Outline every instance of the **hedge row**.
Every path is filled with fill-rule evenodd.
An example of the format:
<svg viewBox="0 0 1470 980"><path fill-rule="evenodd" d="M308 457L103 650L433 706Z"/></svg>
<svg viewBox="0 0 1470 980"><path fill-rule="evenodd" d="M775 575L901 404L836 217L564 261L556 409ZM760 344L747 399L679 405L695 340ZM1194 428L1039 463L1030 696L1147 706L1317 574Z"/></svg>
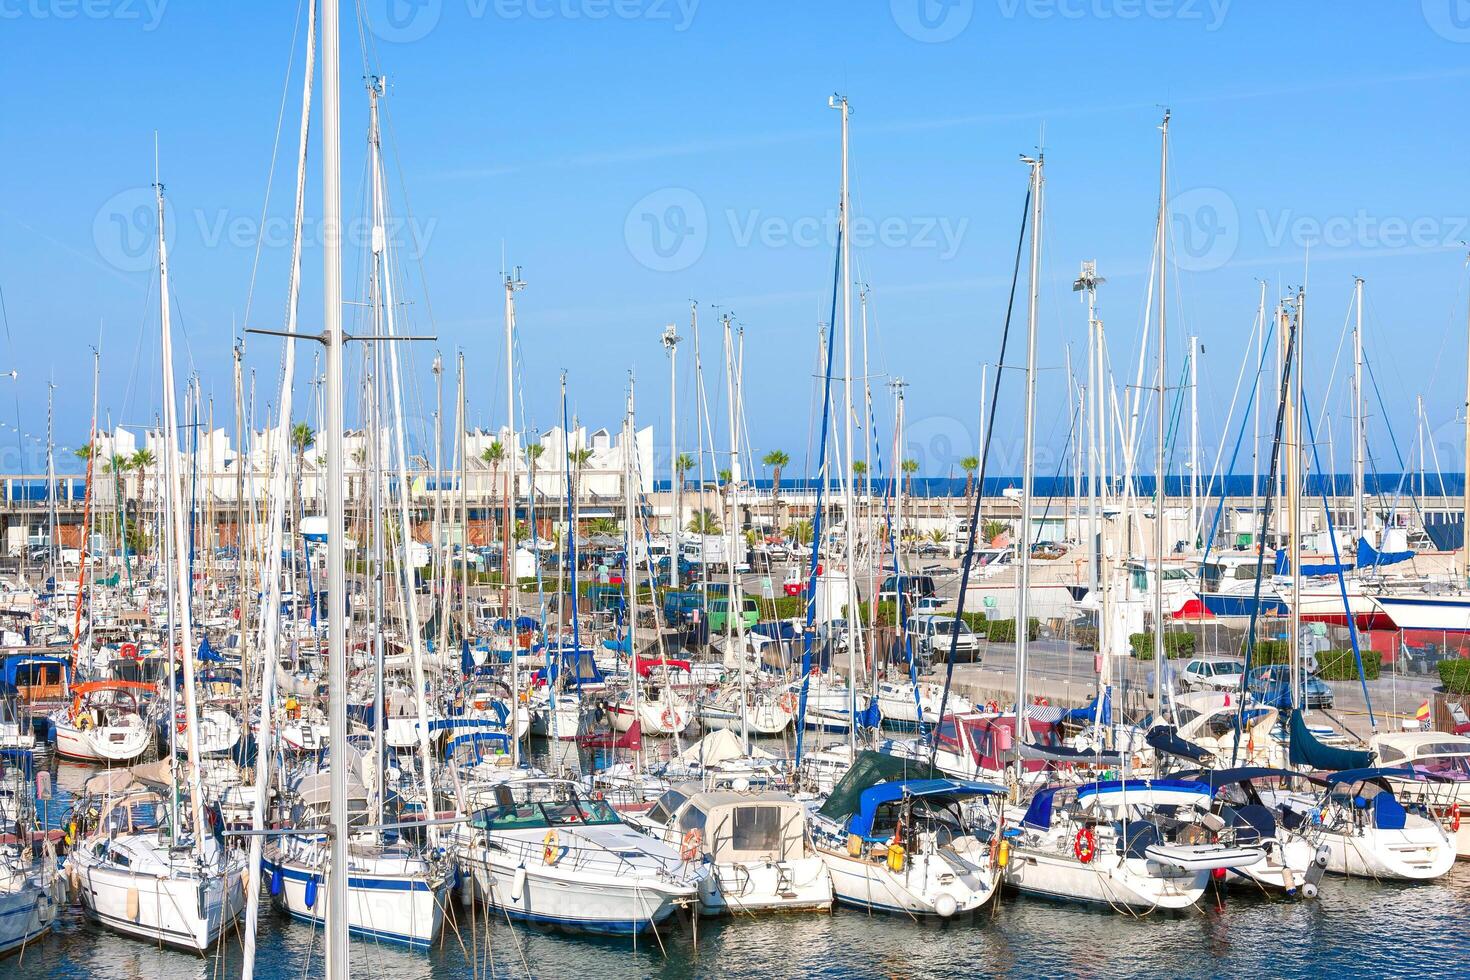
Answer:
<svg viewBox="0 0 1470 980"><path fill-rule="evenodd" d="M1442 685L1446 692L1459 695L1470 695L1470 659L1447 659L1439 661L1437 665Z"/></svg>
<svg viewBox="0 0 1470 980"><path fill-rule="evenodd" d="M1164 637L1164 650L1166 658L1171 659L1187 658L1194 654L1196 643L1195 634L1186 632L1165 632ZM1141 660L1150 660L1154 659L1155 643L1155 634L1151 631L1131 634L1129 640L1134 657Z"/></svg>

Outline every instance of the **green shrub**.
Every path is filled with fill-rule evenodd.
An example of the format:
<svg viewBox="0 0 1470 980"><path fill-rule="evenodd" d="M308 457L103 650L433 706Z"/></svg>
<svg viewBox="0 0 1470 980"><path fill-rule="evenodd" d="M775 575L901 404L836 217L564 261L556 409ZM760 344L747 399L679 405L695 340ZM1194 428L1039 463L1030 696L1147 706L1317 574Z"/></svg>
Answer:
<svg viewBox="0 0 1470 980"><path fill-rule="evenodd" d="M1164 650L1166 658L1171 659L1187 658L1193 655L1195 650L1195 635L1188 632L1165 632L1164 637ZM1129 640L1134 657L1141 660L1153 660L1155 645L1155 634L1150 631L1131 634Z"/></svg>
<svg viewBox="0 0 1470 980"><path fill-rule="evenodd" d="M1016 624L1014 619L1003 619L1001 620L982 620L980 624L984 634L990 642L1001 643L1016 642ZM1028 620L1028 640L1036 640L1040 634L1040 620L1033 617Z"/></svg>
<svg viewBox="0 0 1470 980"><path fill-rule="evenodd" d="M1470 659L1457 658L1438 661L1437 665L1443 688L1447 693L1462 695L1470 695Z"/></svg>
<svg viewBox="0 0 1470 980"><path fill-rule="evenodd" d="M1317 654L1318 676L1325 680L1357 680L1359 676L1357 664L1352 649L1332 650ZM1376 680L1381 676L1381 653L1366 649L1360 649L1364 676L1369 680Z"/></svg>
<svg viewBox="0 0 1470 980"><path fill-rule="evenodd" d="M978 635L983 636L987 634L987 618L984 612L964 612L961 617L969 628Z"/></svg>
<svg viewBox="0 0 1470 980"><path fill-rule="evenodd" d="M1288 664L1290 660L1290 645L1287 640L1275 639L1258 639L1250 656L1250 666L1254 668L1260 666L1275 664ZM1246 657L1246 643L1242 642L1241 657Z"/></svg>

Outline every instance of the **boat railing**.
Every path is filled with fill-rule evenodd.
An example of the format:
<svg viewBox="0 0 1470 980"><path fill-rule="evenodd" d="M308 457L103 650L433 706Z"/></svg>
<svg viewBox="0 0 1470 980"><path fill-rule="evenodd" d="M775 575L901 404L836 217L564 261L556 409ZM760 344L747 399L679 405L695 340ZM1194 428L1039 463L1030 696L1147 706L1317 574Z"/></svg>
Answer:
<svg viewBox="0 0 1470 980"><path fill-rule="evenodd" d="M680 862L667 860L643 850L625 852L601 845L584 845L569 841L559 834L554 846L545 842L493 836L488 839L488 846L512 855L519 860L528 860L546 867L558 867L569 866L572 870L593 871L617 876L647 874L648 864L641 866L632 859L641 858L656 864L655 872L658 877L671 883L681 883L682 876L675 873ZM549 853L554 857L552 861L545 860Z"/></svg>

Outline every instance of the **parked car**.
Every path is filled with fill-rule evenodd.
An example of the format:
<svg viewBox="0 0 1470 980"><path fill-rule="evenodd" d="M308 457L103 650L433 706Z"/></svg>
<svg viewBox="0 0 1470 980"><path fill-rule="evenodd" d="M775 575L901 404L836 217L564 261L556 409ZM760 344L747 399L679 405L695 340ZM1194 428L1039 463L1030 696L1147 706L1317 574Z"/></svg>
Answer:
<svg viewBox="0 0 1470 980"><path fill-rule="evenodd" d="M963 620L956 621L956 617L929 613L912 616L907 620L906 629L911 638L915 652L932 663L947 662L951 647L952 633L957 628L957 635L952 636L956 662L973 662L980 647L978 639Z"/></svg>
<svg viewBox="0 0 1470 980"><path fill-rule="evenodd" d="M1178 675L1183 686L1190 690L1239 690L1245 669L1244 662L1238 658L1205 656L1190 659Z"/></svg>
<svg viewBox="0 0 1470 980"><path fill-rule="evenodd" d="M722 633L725 629L730 602L727 597L710 598L708 609L708 625L711 633ZM750 629L759 622L759 607L755 598L745 595L741 600L741 619L744 629Z"/></svg>
<svg viewBox="0 0 1470 980"><path fill-rule="evenodd" d="M1291 676L1289 666L1284 664L1273 664L1254 668L1250 671L1247 680L1247 691L1256 700L1278 707L1288 707L1292 702L1290 687ZM1332 708L1334 703L1334 692L1324 681L1312 674L1305 674L1304 679L1306 708Z"/></svg>

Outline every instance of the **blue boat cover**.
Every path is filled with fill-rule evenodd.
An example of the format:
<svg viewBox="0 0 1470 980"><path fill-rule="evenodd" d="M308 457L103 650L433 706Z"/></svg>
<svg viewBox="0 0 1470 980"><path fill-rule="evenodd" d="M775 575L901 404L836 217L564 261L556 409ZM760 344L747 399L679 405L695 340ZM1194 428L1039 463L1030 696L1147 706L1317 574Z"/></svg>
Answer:
<svg viewBox="0 0 1470 980"><path fill-rule="evenodd" d="M1160 725L1149 730L1145 737L1146 743L1157 751L1180 758L1201 762L1214 756L1209 751L1179 736L1174 726Z"/></svg>
<svg viewBox="0 0 1470 980"><path fill-rule="evenodd" d="M1411 550L1392 552L1379 552L1363 538L1358 540L1356 560L1359 567L1380 567L1399 563L1413 558L1415 553Z"/></svg>
<svg viewBox="0 0 1470 980"><path fill-rule="evenodd" d="M1097 716L1098 698L1096 696L1085 706L1066 711L1062 716L1061 721L1085 724L1093 721ZM1112 721L1111 687L1104 690L1101 720L1102 725L1110 725Z"/></svg>
<svg viewBox="0 0 1470 980"><path fill-rule="evenodd" d="M1325 745L1316 739L1307 727L1302 712L1292 710L1289 726L1289 760L1292 765L1304 766L1314 769L1339 773L1356 770L1371 771L1366 768L1372 765L1372 754L1366 751L1350 750Z"/></svg>
<svg viewBox="0 0 1470 980"><path fill-rule="evenodd" d="M1306 577L1313 577L1334 576L1352 571L1354 566L1346 563L1334 564L1301 565L1301 574ZM1276 553L1274 574L1279 576L1290 575L1290 562L1283 549L1277 549Z"/></svg>
<svg viewBox="0 0 1470 980"><path fill-rule="evenodd" d="M884 782L870 787L861 793L859 811L853 815L848 832L866 837L872 829L877 809L883 804L906 798L920 798L936 796L947 796L961 798L984 795L1004 795L1007 789L998 785L965 780L943 778Z"/></svg>

